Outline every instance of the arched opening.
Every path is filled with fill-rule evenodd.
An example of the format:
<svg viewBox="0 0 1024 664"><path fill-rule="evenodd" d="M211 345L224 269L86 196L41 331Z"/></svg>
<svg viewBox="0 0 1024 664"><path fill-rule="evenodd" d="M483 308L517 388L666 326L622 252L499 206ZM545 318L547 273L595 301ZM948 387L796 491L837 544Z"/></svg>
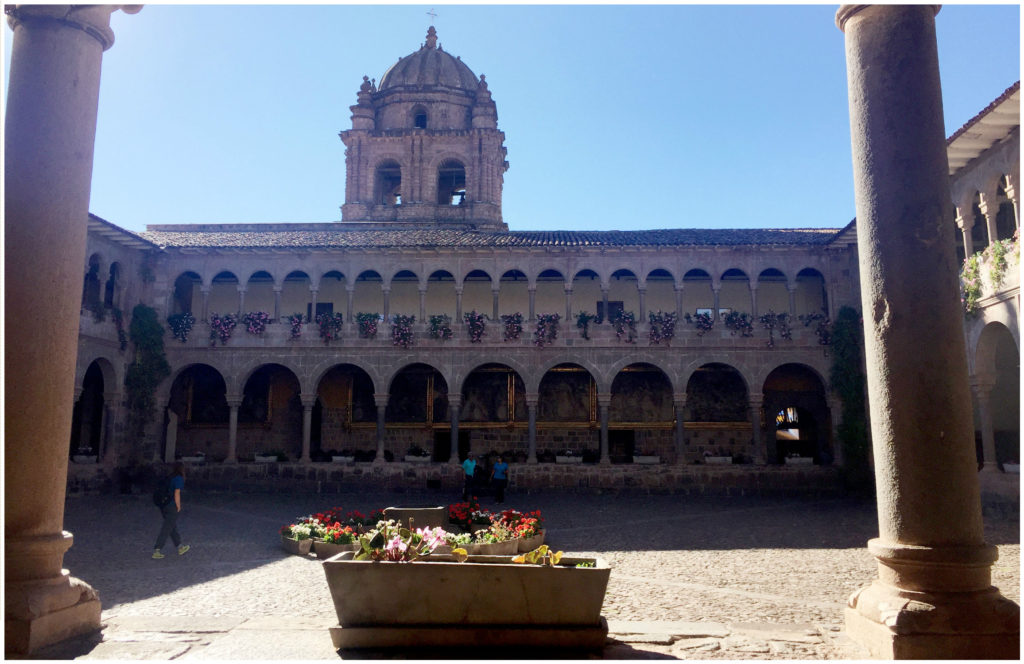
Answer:
<svg viewBox="0 0 1024 664"><path fill-rule="evenodd" d="M602 295L599 275L593 269L583 269L576 273L572 281L573 295L572 300L573 304L572 315L575 317L582 313L597 315L598 310L602 309ZM575 326L575 320L571 323Z"/></svg>
<svg viewBox="0 0 1024 664"><path fill-rule="evenodd" d="M380 274L374 270L366 270L359 274L355 280L353 298L354 313L376 313L381 316L384 308L383 295L383 280Z"/></svg>
<svg viewBox="0 0 1024 664"><path fill-rule="evenodd" d="M311 315L311 293L310 289L311 279L304 271L293 271L286 276L282 284L281 299L281 316L289 316L297 314L302 315L309 319Z"/></svg>
<svg viewBox="0 0 1024 664"><path fill-rule="evenodd" d="M782 365L773 370L766 379L763 388L765 414L770 423L769 430L775 433L768 436L768 458L775 463L786 463L786 459L792 457L812 458L816 464L828 465L832 462L831 441L831 421L823 380L811 369L803 365L790 363Z"/></svg>
<svg viewBox="0 0 1024 664"><path fill-rule="evenodd" d="M238 411L238 428L239 432L237 454L246 457L257 454L274 454L282 452L290 459L295 460L301 457L303 411L301 402L299 381L291 370L279 364L265 364L255 370L246 382L243 391L243 399Z"/></svg>
<svg viewBox="0 0 1024 664"><path fill-rule="evenodd" d="M980 209L980 194L975 192L972 204L972 212L974 220L974 224L971 230L971 238L972 254L982 251L988 246L988 236L987 223L984 215Z"/></svg>
<svg viewBox="0 0 1024 664"><path fill-rule="evenodd" d="M611 400L609 408L609 455L612 463L631 463L633 455L658 456L666 457L673 451L673 393L671 382L662 370L652 364L636 363L623 368L615 377L611 386Z"/></svg>
<svg viewBox="0 0 1024 664"><path fill-rule="evenodd" d="M102 371L97 361L93 361L89 366L83 379L81 395L74 406L70 442L70 455L78 462L94 462L98 460L103 443L104 395L104 383Z"/></svg>
<svg viewBox="0 0 1024 664"><path fill-rule="evenodd" d="M518 312L524 315L524 319L528 316L529 306L528 279L525 273L517 269L507 271L501 276L499 284L499 315L510 315Z"/></svg>
<svg viewBox="0 0 1024 664"><path fill-rule="evenodd" d="M436 270L428 278L425 299L425 307L427 316L438 315L446 315L452 318L452 324L453 330L460 321L454 321L456 310L455 279L451 272L444 270Z"/></svg>
<svg viewBox="0 0 1024 664"><path fill-rule="evenodd" d="M564 317L565 309L565 279L560 271L553 269L545 269L538 276L536 281L535 304L535 314L558 314ZM561 325L565 325L567 321L563 321Z"/></svg>
<svg viewBox="0 0 1024 664"><path fill-rule="evenodd" d="M728 365L720 363L708 363L696 369L688 381L685 422L688 444L685 453L689 461L702 462L707 457L726 457L740 461L747 461L760 456L762 452L753 448L753 434L749 414L749 398L746 383L739 371Z"/></svg>
<svg viewBox="0 0 1024 664"><path fill-rule="evenodd" d="M684 288L683 293L683 313L696 314L704 312L713 314L714 298L712 287L712 280L709 274L703 269L690 269L683 277Z"/></svg>
<svg viewBox="0 0 1024 664"><path fill-rule="evenodd" d="M721 317L730 312L750 313L751 303L749 276L741 270L734 268L723 273L721 279L721 289L719 295L719 311L715 313Z"/></svg>
<svg viewBox="0 0 1024 664"><path fill-rule="evenodd" d="M795 313L801 315L816 313L828 314L828 298L824 276L817 270L812 268L804 268L797 274L796 281L795 304L796 308Z"/></svg>
<svg viewBox="0 0 1024 664"><path fill-rule="evenodd" d="M491 276L486 272L479 269L474 269L467 274L463 280L462 311L469 312L474 310L485 315L489 318L492 313L492 305L493 299L491 287Z"/></svg>
<svg viewBox="0 0 1024 664"><path fill-rule="evenodd" d="M757 312L751 312L759 314L770 311L779 312L789 312L788 281L784 273L775 268L769 268L762 271L758 277L757 300Z"/></svg>
<svg viewBox="0 0 1024 664"><path fill-rule="evenodd" d="M427 109L422 105L417 105L411 110L412 127L416 129L426 129L428 126L428 116Z"/></svg>
<svg viewBox="0 0 1024 664"><path fill-rule="evenodd" d="M619 269L614 272L609 280L608 299L608 310L604 311L603 306L599 306L597 314L600 319L614 320L617 315L624 313L631 313L635 316L639 316L639 294L637 277L633 272L627 269Z"/></svg>
<svg viewBox="0 0 1024 664"><path fill-rule="evenodd" d="M222 315L239 313L239 280L231 271L222 271L213 278L211 285L208 304L208 310L211 315L215 313Z"/></svg>
<svg viewBox="0 0 1024 664"><path fill-rule="evenodd" d="M400 164L396 160L388 159L378 164L375 171L374 188L374 202L379 205L402 205L401 188L402 180Z"/></svg>
<svg viewBox="0 0 1024 664"><path fill-rule="evenodd" d="M311 446L316 440L318 450L322 450L325 456L354 456L357 461L373 461L376 454L376 407L374 399L374 386L371 378L362 368L349 364L340 364L331 368L320 381L317 388L317 402L319 406L319 426L311 429Z"/></svg>
<svg viewBox="0 0 1024 664"><path fill-rule="evenodd" d="M562 363L546 371L539 384L539 396L537 404L537 448L553 454L569 449L589 463L598 462L600 442L597 414L596 384L591 374L581 366L571 363Z"/></svg>
<svg viewBox="0 0 1024 664"><path fill-rule="evenodd" d="M245 304L246 312L261 312L269 314L272 322L277 322L273 320L274 306L274 281L272 276L269 272L260 270L251 275L246 285Z"/></svg>
<svg viewBox="0 0 1024 664"><path fill-rule="evenodd" d="M401 270L393 276L390 283L389 306L389 315L419 316L419 277L410 270Z"/></svg>
<svg viewBox="0 0 1024 664"><path fill-rule="evenodd" d="M430 453L432 460L440 462L449 460L451 451L450 420L448 412L448 390L446 380L434 367L420 362L403 368L393 379L389 388L389 398L385 417L389 427L401 432L401 443L410 448L414 446ZM394 454L400 458L412 449L395 449Z"/></svg>
<svg viewBox="0 0 1024 664"><path fill-rule="evenodd" d="M105 285L103 303L105 308L111 309L117 307L118 301L118 295L120 291L120 272L121 270L119 262L115 262L110 265L108 278Z"/></svg>
<svg viewBox="0 0 1024 664"><path fill-rule="evenodd" d="M466 174L464 165L456 159L449 159L442 162L438 169L438 194L437 201L439 205L448 205L455 206L464 204L466 200Z"/></svg>
<svg viewBox="0 0 1024 664"><path fill-rule="evenodd" d="M168 407L177 417L177 427L175 439L175 455L195 455L201 453L209 458L222 461L227 457L229 408L226 398L226 383L218 370L206 364L194 364L182 370L172 383Z"/></svg>
<svg viewBox="0 0 1024 664"><path fill-rule="evenodd" d="M82 300L82 309L93 312L98 315L102 313L101 287L100 273L101 265L101 258L99 254L93 254L89 259L87 271L84 278Z"/></svg>
<svg viewBox="0 0 1024 664"><path fill-rule="evenodd" d="M193 309L193 305L196 300L196 295L198 290L201 286L201 278L195 273L190 271L182 274L175 279L172 300L172 314L176 314L195 313Z"/></svg>
<svg viewBox="0 0 1024 664"><path fill-rule="evenodd" d="M1001 241L1012 239L1017 229L1017 222L1012 201L1007 197L1006 190L1007 176L1000 177L997 194L997 200L999 204L996 220L997 239Z"/></svg>
<svg viewBox="0 0 1024 664"><path fill-rule="evenodd" d="M317 314L324 313L328 314L341 313L346 313L347 301L347 280L344 274L335 269L324 274L320 279L317 297Z"/></svg>
<svg viewBox="0 0 1024 664"><path fill-rule="evenodd" d="M655 269L648 274L645 281L646 285L646 308L648 312L657 312L676 313L675 291L674 287L675 281L671 273L664 269Z"/></svg>
<svg viewBox="0 0 1024 664"><path fill-rule="evenodd" d="M979 337L975 359L975 379L988 388L989 413L995 445L995 462L1001 466L1007 463L1019 463L1021 457L1020 442L1020 361L1018 348L1011 332L1003 323L994 322L986 325ZM982 447L982 430L984 425L976 394L974 394L975 431L979 462L993 460L984 458L984 451Z"/></svg>

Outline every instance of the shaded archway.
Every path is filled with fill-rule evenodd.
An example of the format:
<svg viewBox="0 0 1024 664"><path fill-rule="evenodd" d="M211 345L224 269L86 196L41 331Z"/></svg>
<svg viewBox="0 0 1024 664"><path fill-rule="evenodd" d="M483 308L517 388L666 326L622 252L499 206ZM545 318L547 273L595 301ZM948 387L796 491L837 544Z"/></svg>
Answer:
<svg viewBox="0 0 1024 664"><path fill-rule="evenodd" d="M831 444L831 421L824 383L815 371L804 365L791 363L779 366L768 375L763 385L764 411L769 422L768 458L771 462L784 463L784 459L789 456L812 457L817 464L828 465L833 459Z"/></svg>
<svg viewBox="0 0 1024 664"><path fill-rule="evenodd" d="M357 461L373 461L376 453L375 427L376 423L376 407L374 399L374 386L371 378L362 368L349 364L339 364L327 371L318 383L316 404L313 411L314 426L311 431L311 447L322 451L328 455L355 456Z"/></svg>
<svg viewBox="0 0 1024 664"><path fill-rule="evenodd" d="M471 448L481 460L485 460L488 453L494 452L514 454L518 451L526 452L526 437L527 415L524 381L516 371L507 365L496 363L487 363L476 368L466 376L461 386L462 402L460 411L459 442L460 461L464 458L466 451Z"/></svg>
<svg viewBox="0 0 1024 664"><path fill-rule="evenodd" d="M201 278L195 272L187 271L178 276L174 283L172 299L171 314L178 314L191 313L194 315L197 313L202 314L203 312L197 312L193 308L197 298L197 292L201 287ZM199 319L200 315L195 317Z"/></svg>
<svg viewBox="0 0 1024 664"><path fill-rule="evenodd" d="M979 337L975 357L973 381L987 394L987 408L995 449L995 462L1001 466L1006 462L1020 462L1020 361L1018 348L1010 330L1003 323L993 322L985 326ZM986 414L979 406L977 387L974 394L975 431L979 449L979 461L993 461L985 458L981 448Z"/></svg>
<svg viewBox="0 0 1024 664"><path fill-rule="evenodd" d="M102 453L105 403L103 373L97 361L93 361L88 368L82 381L82 391L78 401L74 404L69 453L77 462L96 462Z"/></svg>
<svg viewBox="0 0 1024 664"><path fill-rule="evenodd" d="M291 460L299 459L302 454L302 407L299 382L292 370L279 364L263 364L253 371L246 381L243 390L243 398L238 411L238 425L237 454L242 457L282 452Z"/></svg>
<svg viewBox="0 0 1024 664"><path fill-rule="evenodd" d="M391 431L395 444L406 446L392 450L398 459L408 452L407 447L415 446L430 453L433 461L449 461L451 450L447 383L442 375L432 366L422 363L416 363L403 368L394 376L389 387L389 397L385 415L387 426Z"/></svg>
<svg viewBox="0 0 1024 664"><path fill-rule="evenodd" d="M573 363L562 363L546 371L539 384L537 408L537 448L557 452L568 449L582 456L586 462L598 462L600 443L597 414L597 391L595 379L585 368Z"/></svg>
<svg viewBox="0 0 1024 664"><path fill-rule="evenodd" d="M722 363L708 363L695 370L687 382L686 419L687 447L684 453L689 461L702 461L706 456L727 457L742 460L752 459L761 455L761 451L754 449L753 433L749 413L749 397L747 385L741 373L733 367Z"/></svg>
<svg viewBox="0 0 1024 664"><path fill-rule="evenodd" d="M175 378L171 386L168 408L176 417L174 428L174 455L186 455L205 454L207 458L222 461L228 456L228 441L229 408L226 397L226 382L218 370L206 364L194 364L183 369ZM166 458L166 451L160 458Z"/></svg>
<svg viewBox="0 0 1024 664"><path fill-rule="evenodd" d="M634 455L670 457L674 450L673 427L674 418L672 385L668 377L660 368L648 363L635 363L623 368L614 378L611 385L611 400L609 408L609 457L613 463L631 463Z"/></svg>

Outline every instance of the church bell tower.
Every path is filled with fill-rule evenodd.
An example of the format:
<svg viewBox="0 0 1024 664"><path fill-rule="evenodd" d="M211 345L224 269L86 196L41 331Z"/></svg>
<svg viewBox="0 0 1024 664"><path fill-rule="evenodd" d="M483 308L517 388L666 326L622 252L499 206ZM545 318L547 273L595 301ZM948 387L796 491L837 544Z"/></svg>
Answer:
<svg viewBox="0 0 1024 664"><path fill-rule="evenodd" d="M478 78L460 58L446 53L437 41L436 29L430 26L425 42L417 51L398 60L381 78L379 85L364 75L352 113L352 128L339 134L346 147L346 182L342 221L348 226L374 228L455 228L485 230L508 230L501 213L503 175L508 167L503 133L497 129L497 111L483 75Z"/></svg>

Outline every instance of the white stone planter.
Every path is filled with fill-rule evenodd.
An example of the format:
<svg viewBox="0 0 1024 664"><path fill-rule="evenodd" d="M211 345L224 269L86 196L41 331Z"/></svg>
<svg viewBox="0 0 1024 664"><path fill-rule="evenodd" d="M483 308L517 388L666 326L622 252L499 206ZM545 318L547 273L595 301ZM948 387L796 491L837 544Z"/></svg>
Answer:
<svg viewBox="0 0 1024 664"><path fill-rule="evenodd" d="M708 457L704 457L704 463L710 465L731 465L733 461L732 456L710 456Z"/></svg>
<svg viewBox="0 0 1024 664"><path fill-rule="evenodd" d="M563 464L578 464L582 463L582 456L555 456L556 463Z"/></svg>
<svg viewBox="0 0 1024 664"><path fill-rule="evenodd" d="M359 543L355 542L343 544L330 543L322 540L312 540L312 549L318 559L325 560L334 556L340 553L357 551L360 547Z"/></svg>
<svg viewBox="0 0 1024 664"><path fill-rule="evenodd" d="M275 455L255 455L254 459L255 463L277 463L279 458Z"/></svg>
<svg viewBox="0 0 1024 664"><path fill-rule="evenodd" d="M289 553L295 555L300 555L304 556L309 554L312 544L312 540L307 538L307 539L300 540L293 538L289 538L282 535L281 540L283 548Z"/></svg>
<svg viewBox="0 0 1024 664"><path fill-rule="evenodd" d="M650 465L655 465L661 463L660 456L654 455L633 455L633 464Z"/></svg>
<svg viewBox="0 0 1024 664"><path fill-rule="evenodd" d="M180 460L187 463L201 463L205 462L206 456L182 456Z"/></svg>
<svg viewBox="0 0 1024 664"><path fill-rule="evenodd" d="M415 562L377 562L352 560L352 552L326 559L323 566L339 623L330 630L334 648L526 646L550 647L603 648L607 634L607 624L600 615L611 569L600 559L564 556L560 565L553 567L511 563L507 556L472 556L461 564L449 556L430 556ZM580 561L593 563L595 567L575 568ZM414 593L414 599L396 588Z"/></svg>
<svg viewBox="0 0 1024 664"><path fill-rule="evenodd" d="M1004 463L1003 468L1005 473L1009 473L1020 474L1020 464L1016 464Z"/></svg>
<svg viewBox="0 0 1024 664"><path fill-rule="evenodd" d="M813 465L813 457L785 457L785 465Z"/></svg>
<svg viewBox="0 0 1024 664"><path fill-rule="evenodd" d="M406 455L404 457L404 461L412 463L428 463L432 460L430 456Z"/></svg>
<svg viewBox="0 0 1024 664"><path fill-rule="evenodd" d="M331 460L332 463L354 463L356 457L352 456L348 456L332 455Z"/></svg>

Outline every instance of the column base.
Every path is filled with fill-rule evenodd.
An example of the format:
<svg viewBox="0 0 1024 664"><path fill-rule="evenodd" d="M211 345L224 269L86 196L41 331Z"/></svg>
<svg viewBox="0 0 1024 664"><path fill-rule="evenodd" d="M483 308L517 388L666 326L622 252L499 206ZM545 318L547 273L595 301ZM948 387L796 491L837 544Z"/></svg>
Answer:
<svg viewBox="0 0 1024 664"><path fill-rule="evenodd" d="M848 637L867 648L873 657L891 659L1018 659L1020 655L1020 609L1017 604L1004 597L993 587L983 591L939 593L904 591L877 580L852 595L844 612Z"/></svg>
<svg viewBox="0 0 1024 664"><path fill-rule="evenodd" d="M5 638L5 655L30 655L40 649L67 639L101 630L101 604L94 589L85 582L69 576L65 569L64 576L51 582L8 583L6 587Z"/></svg>

